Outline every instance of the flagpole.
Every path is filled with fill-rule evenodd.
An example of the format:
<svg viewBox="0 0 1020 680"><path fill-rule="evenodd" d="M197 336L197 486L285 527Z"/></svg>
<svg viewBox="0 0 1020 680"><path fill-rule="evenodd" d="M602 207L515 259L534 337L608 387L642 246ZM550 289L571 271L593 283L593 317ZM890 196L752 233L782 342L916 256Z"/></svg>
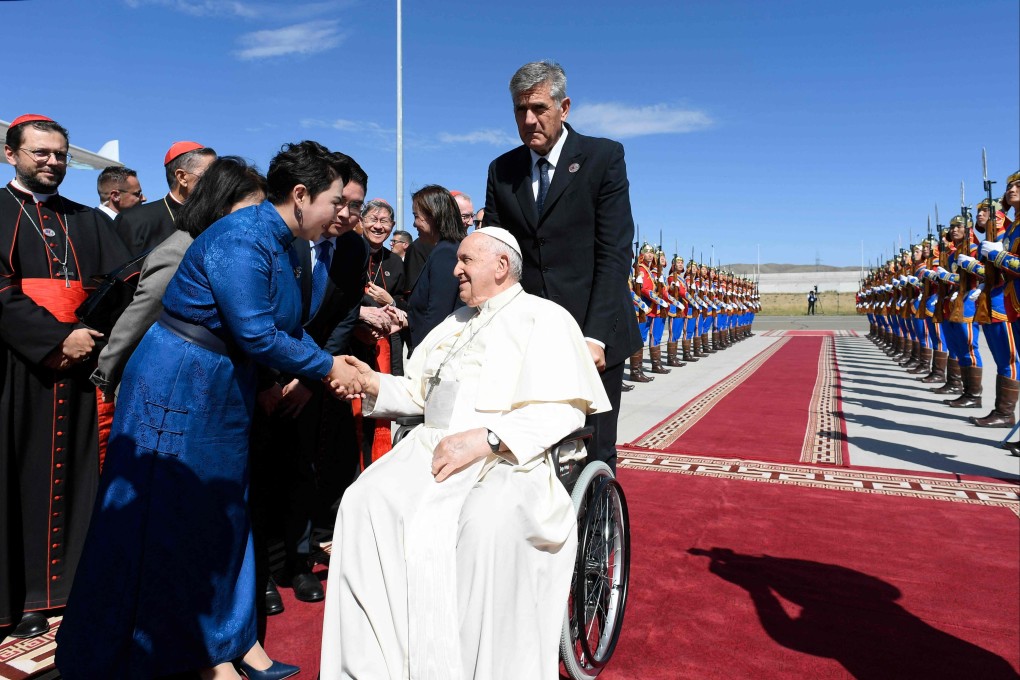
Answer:
<svg viewBox="0 0 1020 680"><path fill-rule="evenodd" d="M402 74L402 0L396 0L397 11L396 16L396 42L397 46L396 63L397 100L396 107L396 185L395 189L396 209L395 221L401 229L407 230L402 221L405 216L403 206L404 202L403 185L403 97Z"/></svg>

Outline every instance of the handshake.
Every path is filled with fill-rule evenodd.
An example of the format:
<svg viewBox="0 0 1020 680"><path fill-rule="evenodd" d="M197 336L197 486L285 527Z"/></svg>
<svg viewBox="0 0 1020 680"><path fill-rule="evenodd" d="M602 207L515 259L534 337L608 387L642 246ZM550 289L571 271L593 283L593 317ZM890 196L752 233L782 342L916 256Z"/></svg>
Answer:
<svg viewBox="0 0 1020 680"><path fill-rule="evenodd" d="M379 378L377 373L367 364L350 355L334 356L332 368L322 380L337 399L348 399L374 397L378 395L379 387Z"/></svg>

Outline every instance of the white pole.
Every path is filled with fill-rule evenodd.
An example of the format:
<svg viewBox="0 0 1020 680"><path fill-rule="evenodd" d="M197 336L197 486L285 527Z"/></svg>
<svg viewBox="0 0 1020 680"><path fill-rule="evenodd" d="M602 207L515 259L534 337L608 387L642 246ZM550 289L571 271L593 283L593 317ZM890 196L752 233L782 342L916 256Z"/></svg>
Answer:
<svg viewBox="0 0 1020 680"><path fill-rule="evenodd" d="M403 116L402 59L402 0L397 0L396 36L397 50L396 64L397 74L396 135L396 221L400 229L409 231L402 221L405 217L403 210L404 197L403 189Z"/></svg>

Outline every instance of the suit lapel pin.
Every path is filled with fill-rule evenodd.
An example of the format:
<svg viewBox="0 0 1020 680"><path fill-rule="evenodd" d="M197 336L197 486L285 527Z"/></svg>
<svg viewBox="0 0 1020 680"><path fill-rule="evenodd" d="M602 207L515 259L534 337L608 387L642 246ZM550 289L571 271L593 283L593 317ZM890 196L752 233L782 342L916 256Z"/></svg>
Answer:
<svg viewBox="0 0 1020 680"><path fill-rule="evenodd" d="M294 273L296 278L300 280L302 273L302 268L299 266L294 268Z"/></svg>
<svg viewBox="0 0 1020 680"><path fill-rule="evenodd" d="M581 165L575 162L571 164L568 168L568 172L571 173L575 173L579 170L580 166Z"/></svg>

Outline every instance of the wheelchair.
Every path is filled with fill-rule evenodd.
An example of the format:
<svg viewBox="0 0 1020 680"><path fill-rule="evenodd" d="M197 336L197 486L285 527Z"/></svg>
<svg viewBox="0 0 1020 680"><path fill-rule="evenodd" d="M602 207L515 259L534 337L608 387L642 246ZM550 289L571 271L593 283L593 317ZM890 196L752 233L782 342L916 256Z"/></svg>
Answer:
<svg viewBox="0 0 1020 680"><path fill-rule="evenodd" d="M628 591L630 559L630 539L628 509L623 491L609 466L600 461L587 461L587 444L592 436L593 428L587 427L574 432L550 448L547 454L572 500L577 518L578 536L577 552L560 639L560 672L572 680L593 680L603 671L614 652L622 627ZM424 420L421 416L397 418L393 442L394 446Z"/></svg>

